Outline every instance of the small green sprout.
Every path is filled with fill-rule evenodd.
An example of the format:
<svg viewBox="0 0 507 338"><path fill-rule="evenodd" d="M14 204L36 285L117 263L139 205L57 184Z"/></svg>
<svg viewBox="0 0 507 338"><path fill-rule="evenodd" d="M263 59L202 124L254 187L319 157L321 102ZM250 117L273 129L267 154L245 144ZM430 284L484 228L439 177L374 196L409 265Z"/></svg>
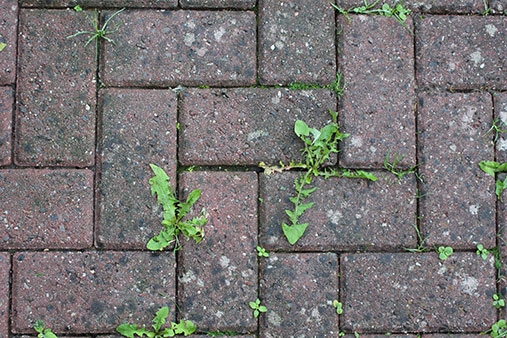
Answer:
<svg viewBox="0 0 507 338"><path fill-rule="evenodd" d="M256 247L256 248L257 252L257 255L260 257L269 257L269 253L265 251L267 250L259 246Z"/></svg>
<svg viewBox="0 0 507 338"><path fill-rule="evenodd" d="M342 303L337 300L334 300L333 302L333 306L335 307L337 314L339 314L339 315L343 313Z"/></svg>
<svg viewBox="0 0 507 338"><path fill-rule="evenodd" d="M507 323L504 319L500 320L494 324L492 326L489 330L485 331L480 334L488 334L493 338L502 338L507 336Z"/></svg>
<svg viewBox="0 0 507 338"><path fill-rule="evenodd" d="M267 308L265 306L261 305L261 303L260 299L258 299L254 302L249 302L249 306L254 310L254 317L257 318L261 312L262 313L267 312Z"/></svg>
<svg viewBox="0 0 507 338"><path fill-rule="evenodd" d="M391 151L389 150L384 160L384 168L391 173L397 177L399 182L401 182L402 178L406 175L413 173L415 174L417 178L419 178L417 174L416 169L418 166L418 164L412 167L407 170L401 171L396 168L397 164L404 158L404 155L399 156L396 151L394 154L394 158L391 164L390 159Z"/></svg>
<svg viewBox="0 0 507 338"><path fill-rule="evenodd" d="M451 247L446 247L440 246L437 251L439 255L439 259L443 261L450 257L451 256L453 252L453 248Z"/></svg>
<svg viewBox="0 0 507 338"><path fill-rule="evenodd" d="M53 333L51 329L47 328L45 328L44 322L41 320L37 320L33 327L36 332L38 332L38 338L57 338L57 336Z"/></svg>
<svg viewBox="0 0 507 338"><path fill-rule="evenodd" d="M490 11L490 8L488 6L487 0L483 0L484 10L485 11L481 12L481 15L485 16L489 15Z"/></svg>
<svg viewBox="0 0 507 338"><path fill-rule="evenodd" d="M502 299L500 294L494 294L492 298L493 298L493 303L492 305L497 309L499 309L505 306L505 302L504 299Z"/></svg>
<svg viewBox="0 0 507 338"><path fill-rule="evenodd" d="M494 141L495 143L498 139L500 133L504 133L507 132L507 129L500 129L503 128L507 128L507 126L504 122L497 118L498 119L494 119L493 123L489 130L484 134L484 137L491 133L494 133Z"/></svg>
<svg viewBox="0 0 507 338"><path fill-rule="evenodd" d="M500 163L493 161L481 161L479 164L480 169L494 178L496 173L507 172L507 163ZM503 190L507 189L507 177L503 182L499 179L496 180L496 185L495 192L498 199L502 202L502 197L501 197Z"/></svg>
<svg viewBox="0 0 507 338"><path fill-rule="evenodd" d="M405 250L409 252L416 253L426 252L430 250L429 248L425 247L424 248L424 244L429 237L429 234L427 237L423 238L417 225L417 219L421 218L416 216L416 220L415 224L412 224L416 232L416 233L418 240L418 247L416 248L404 248Z"/></svg>
<svg viewBox="0 0 507 338"><path fill-rule="evenodd" d="M0 52L4 50L7 45L6 43L0 42Z"/></svg>
<svg viewBox="0 0 507 338"><path fill-rule="evenodd" d="M486 260L489 254L489 250L486 249L482 244L478 244L476 254L480 256L483 260Z"/></svg>
<svg viewBox="0 0 507 338"><path fill-rule="evenodd" d="M77 5L73 7L74 11L79 12L81 12L83 10L81 6Z"/></svg>

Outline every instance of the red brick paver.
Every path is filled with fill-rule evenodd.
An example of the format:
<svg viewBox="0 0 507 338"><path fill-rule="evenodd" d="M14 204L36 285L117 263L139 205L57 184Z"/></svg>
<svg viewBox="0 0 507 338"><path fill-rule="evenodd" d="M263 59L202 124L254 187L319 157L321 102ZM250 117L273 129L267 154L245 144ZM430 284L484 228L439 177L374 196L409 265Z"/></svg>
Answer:
<svg viewBox="0 0 507 338"><path fill-rule="evenodd" d="M242 8L244 9L249 8L253 8L256 4L256 0L180 0L181 6L185 8Z"/></svg>
<svg viewBox="0 0 507 338"><path fill-rule="evenodd" d="M16 53L17 45L16 41L17 27L17 20L18 5L16 0L0 0L0 43L6 44L4 48L0 53L0 85L10 84L15 82L16 60Z"/></svg>
<svg viewBox="0 0 507 338"><path fill-rule="evenodd" d="M11 160L11 137L13 109L13 90L9 87L0 87L0 165L6 165L10 164Z"/></svg>
<svg viewBox="0 0 507 338"><path fill-rule="evenodd" d="M482 1L470 0L406 0L401 3L404 7L418 12L441 13L482 13L484 10L484 5ZM359 0L337 0L337 5L346 9L363 6L365 1ZM381 4L376 6L376 8L380 8L383 3L387 3L392 6L399 2L395 0L387 0L389 1L378 2ZM368 1L368 3L372 3L372 1Z"/></svg>
<svg viewBox="0 0 507 338"><path fill-rule="evenodd" d="M502 130L507 130L507 93L505 92L503 93L495 93L493 96L495 114L495 118L498 119L497 126ZM507 135L503 132L498 132L498 138L496 144L496 158L498 162L507 162ZM495 139L495 133L493 130L491 134L491 139Z"/></svg>
<svg viewBox="0 0 507 338"><path fill-rule="evenodd" d="M49 4L53 7L73 7L77 5L91 7L115 7L127 6L131 8L134 7L141 7L172 8L177 7L178 3L178 0L51 0ZM23 6L30 7L36 7L48 5L48 0L20 0L20 2Z"/></svg>
<svg viewBox="0 0 507 338"><path fill-rule="evenodd" d="M7 253L0 253L0 337L5 338L9 337L9 328L8 324L9 318L9 297L10 299L9 290L10 261L10 255Z"/></svg>

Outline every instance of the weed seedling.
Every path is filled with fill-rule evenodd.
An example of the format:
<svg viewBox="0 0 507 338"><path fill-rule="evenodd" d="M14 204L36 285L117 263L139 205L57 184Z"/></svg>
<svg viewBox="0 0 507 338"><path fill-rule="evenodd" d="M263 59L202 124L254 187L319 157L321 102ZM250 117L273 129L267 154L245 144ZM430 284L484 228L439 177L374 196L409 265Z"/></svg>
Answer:
<svg viewBox="0 0 507 338"><path fill-rule="evenodd" d="M453 252L453 248L451 247L447 247L439 246L437 252L439 255L439 259L443 261L449 258L449 256L451 256Z"/></svg>
<svg viewBox="0 0 507 338"><path fill-rule="evenodd" d="M95 9L93 18L91 18L86 14L85 14L88 20L92 25L93 31L81 31L67 37L68 38L73 38L80 35L84 34L91 35L91 36L84 46L86 47L90 43L95 40L96 53L96 57L98 57L98 47L99 39L103 39L111 43L115 44L114 40L110 39L107 35L109 35L117 31L122 23L118 23L112 30L108 30L108 25L111 19L121 12L125 10L124 8L114 13L105 21L104 25L100 28L98 13L97 9ZM79 12L79 10L75 10Z"/></svg>
<svg viewBox="0 0 507 338"><path fill-rule="evenodd" d="M507 126L504 122L499 119L495 119L493 122L492 126L490 128L484 135L485 138L489 133L494 133L494 141L495 143L498 139L500 133L502 133L507 132L507 129L500 129L503 128L507 128Z"/></svg>
<svg viewBox="0 0 507 338"><path fill-rule="evenodd" d="M488 6L487 0L483 0L484 10L481 14L481 15L486 16L490 13L490 8Z"/></svg>
<svg viewBox="0 0 507 338"><path fill-rule="evenodd" d="M6 43L0 42L0 52L4 50L7 45Z"/></svg>
<svg viewBox="0 0 507 338"><path fill-rule="evenodd" d="M394 157L391 164L390 159L391 151L389 150L384 160L384 168L391 173L397 177L399 182L401 182L402 178L406 175L413 173L414 173L417 178L420 178L417 174L416 169L418 165L416 165L407 170L401 171L399 171L396 167L400 161L404 158L404 155L399 156L395 151L394 156Z"/></svg>
<svg viewBox="0 0 507 338"><path fill-rule="evenodd" d="M500 294L494 294L492 298L493 298L493 302L492 305L497 309L499 309L505 306L505 302L504 299L502 299Z"/></svg>
<svg viewBox="0 0 507 338"><path fill-rule="evenodd" d="M265 306L261 305L261 303L259 299L258 299L254 302L249 302L249 306L254 310L254 313L253 314L255 318L257 318L261 312L262 313L267 312L267 308Z"/></svg>
<svg viewBox="0 0 507 338"><path fill-rule="evenodd" d="M343 96L345 89L345 85L344 80L342 84L342 74L337 72L336 78L332 83L327 85L309 84L298 82L291 83L287 85L287 88L291 90L299 90L320 89L327 89L335 92L337 96Z"/></svg>
<svg viewBox="0 0 507 338"><path fill-rule="evenodd" d="M127 324L129 323L122 324L116 328L116 331L122 335L129 338L134 338L134 334L142 338L145 334L149 338L158 338L173 337L180 334L187 336L195 332L197 328L193 322L186 320L180 320L180 323L171 322L169 327L161 329L166 323L169 312L169 307L162 307L155 315L152 326L154 331L150 331L143 326L139 326L135 324Z"/></svg>
<svg viewBox="0 0 507 338"><path fill-rule="evenodd" d="M333 302L333 306L334 306L338 315L342 314L343 312L342 303L337 300L334 300Z"/></svg>
<svg viewBox="0 0 507 338"><path fill-rule="evenodd" d="M495 178L495 174L498 173L507 172L507 163L500 163L493 161L481 161L479 164L480 169ZM501 197L502 193L507 187L507 177L503 182L499 179L496 180L495 187L495 193L498 199L502 201Z"/></svg>
<svg viewBox="0 0 507 338"><path fill-rule="evenodd" d="M82 9L81 6L77 5L73 7L74 11L79 12L80 12L84 9Z"/></svg>
<svg viewBox="0 0 507 338"><path fill-rule="evenodd" d="M183 219L200 196L200 190L195 190L190 193L186 201L182 202L177 199L169 184L169 178L163 170L156 165L150 164L155 176L149 179L152 195L157 195L158 204L163 207L163 218L162 225L164 226L159 235L155 236L148 242L147 247L150 250L162 250L173 243L176 243L174 250L175 252L181 248L178 237L180 233L187 238L193 238L197 244L203 239L203 227L208 221L204 216L205 212L204 208L199 216L187 221L183 221Z"/></svg>
<svg viewBox="0 0 507 338"><path fill-rule="evenodd" d="M51 329L47 328L45 328L44 322L41 320L37 320L33 327L36 332L38 332L38 338L57 338L57 336L53 333Z"/></svg>
<svg viewBox="0 0 507 338"><path fill-rule="evenodd" d="M482 244L478 244L476 254L480 256L483 260L486 260L489 254L489 250L485 249Z"/></svg>
<svg viewBox="0 0 507 338"><path fill-rule="evenodd" d="M415 248L404 248L406 251L414 253L418 253L425 252L429 251L429 248L425 247L424 246L425 241L429 238L429 234L427 237L423 238L418 227L417 226L417 219L419 219L417 216L416 219L415 224L412 225L414 228L415 229L418 240L418 247L414 249Z"/></svg>
<svg viewBox="0 0 507 338"><path fill-rule="evenodd" d="M504 319L500 320L494 324L492 326L489 330L485 331L480 334L488 334L493 338L499 338L506 337L507 335L507 323Z"/></svg>
<svg viewBox="0 0 507 338"><path fill-rule="evenodd" d="M256 248L257 252L257 255L260 257L269 257L269 253L265 251L267 250L259 246L256 247Z"/></svg>

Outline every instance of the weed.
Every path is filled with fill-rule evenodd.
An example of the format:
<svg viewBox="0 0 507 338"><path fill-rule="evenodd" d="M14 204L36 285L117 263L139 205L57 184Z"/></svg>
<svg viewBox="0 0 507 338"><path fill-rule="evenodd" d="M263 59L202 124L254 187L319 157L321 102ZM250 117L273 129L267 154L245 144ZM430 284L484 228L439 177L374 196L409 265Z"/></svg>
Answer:
<svg viewBox="0 0 507 338"><path fill-rule="evenodd" d="M79 12L81 12L83 9L78 5L77 5L73 7L74 11Z"/></svg>
<svg viewBox="0 0 507 338"><path fill-rule="evenodd" d="M498 338L507 337L507 323L504 319L500 320L494 324L492 326L489 330L485 331L480 334L488 334L493 338Z"/></svg>
<svg viewBox="0 0 507 338"><path fill-rule="evenodd" d="M85 15L92 25L93 31L81 31L67 37L68 38L72 38L84 34L90 34L91 36L84 46L86 47L89 43L95 40L96 53L96 57L98 57L98 47L99 39L103 39L114 44L115 44L114 40L113 40L106 36L109 35L117 31L122 23L118 23L113 30L109 31L107 30L110 20L114 17L121 12L125 10L124 8L119 10L111 15L105 22L103 26L99 28L100 24L99 21L98 12L95 8L93 20L86 13Z"/></svg>
<svg viewBox="0 0 507 338"><path fill-rule="evenodd" d="M481 15L486 16L490 13L490 8L488 6L487 0L483 0L484 10L485 11L481 12Z"/></svg>
<svg viewBox="0 0 507 338"><path fill-rule="evenodd" d="M507 163L503 163L501 164L497 162L493 161L481 161L479 164L480 169L494 178L496 173L507 172ZM502 197L501 197L503 190L507 189L507 177L503 182L499 179L496 180L495 187L495 193L498 199L502 202Z"/></svg>
<svg viewBox="0 0 507 338"><path fill-rule="evenodd" d="M249 306L254 310L254 317L257 318L261 312L262 313L267 312L267 308L265 306L261 305L261 301L258 299L257 298L255 302L249 302Z"/></svg>
<svg viewBox="0 0 507 338"><path fill-rule="evenodd" d="M7 45L6 43L0 42L0 52L4 50Z"/></svg>
<svg viewBox="0 0 507 338"><path fill-rule="evenodd" d="M168 307L162 307L155 315L152 326L154 331L149 331L143 326L139 326L136 324L127 324L129 323L122 324L116 328L116 331L122 335L129 338L134 338L134 334L142 338L145 334L148 338L157 338L174 337L175 335L182 334L188 336L196 331L196 327L194 323L190 321L181 319L179 323L171 322L169 327L167 327L162 330L160 329L165 325L169 312Z"/></svg>
<svg viewBox="0 0 507 338"><path fill-rule="evenodd" d="M47 328L45 328L44 322L41 320L37 320L33 327L36 332L38 332L38 338L57 338L57 336L53 333L51 329Z"/></svg>
<svg viewBox="0 0 507 338"><path fill-rule="evenodd" d="M346 87L344 82L344 80L342 84L342 74L337 72L336 78L332 83L327 85L309 84L299 82L295 82L287 85L287 88L291 90L299 90L320 89L327 89L335 92L339 96L343 96Z"/></svg>
<svg viewBox="0 0 507 338"><path fill-rule="evenodd" d="M259 246L256 247L256 248L257 252L257 255L260 257L269 257L269 253L265 251L267 250Z"/></svg>
<svg viewBox="0 0 507 338"><path fill-rule="evenodd" d="M334 306L338 315L342 314L343 312L342 303L337 300L334 300L333 302L333 306Z"/></svg>
<svg viewBox="0 0 507 338"><path fill-rule="evenodd" d="M489 254L489 250L485 249L482 244L478 244L476 254L480 256L483 260L486 260Z"/></svg>
<svg viewBox="0 0 507 338"><path fill-rule="evenodd" d="M499 119L495 119L493 122L492 126L490 128L484 135L485 138L489 133L494 133L494 141L495 143L498 139L500 133L502 133L507 132L507 129L500 129L503 128L507 128L507 126L504 122Z"/></svg>
<svg viewBox="0 0 507 338"><path fill-rule="evenodd" d="M203 239L203 227L208 221L204 216L205 212L204 208L198 217L194 217L192 220L186 221L182 220L186 215L190 209L200 197L200 190L195 190L191 192L185 202L181 202L177 199L168 182L169 178L163 170L156 165L150 164L151 168L156 175L149 180L151 188L152 195L157 195L158 204L163 206L163 218L162 225L164 226L159 235L155 236L148 242L147 247L150 250L162 250L174 242L176 243L174 250L175 252L181 248L178 237L179 233L188 238L193 238L197 244Z"/></svg>
<svg viewBox="0 0 507 338"><path fill-rule="evenodd" d="M384 168L388 171L393 174L397 177L399 182L401 182L402 178L406 175L413 173L416 177L416 178L420 179L416 171L418 164L408 169L409 170L400 171L396 168L397 164L404 158L404 155L399 156L396 151L394 154L394 158L390 164L390 161L391 151L389 150L384 160Z"/></svg>
<svg viewBox="0 0 507 338"><path fill-rule="evenodd" d="M416 221L415 224L412 225L414 228L415 229L418 240L418 247L414 249L415 248L404 248L406 251L414 253L416 252L418 253L425 252L429 251L429 248L425 247L424 246L425 241L429 238L429 234L427 237L423 238L417 226L417 221L418 217L416 217Z"/></svg>
<svg viewBox="0 0 507 338"><path fill-rule="evenodd" d="M451 247L446 247L440 246L439 248L438 246L437 252L439 255L439 259L443 261L449 258L449 256L451 256L453 252L453 248Z"/></svg>
<svg viewBox="0 0 507 338"><path fill-rule="evenodd" d="M504 299L502 299L500 294L494 294L492 298L493 298L493 302L492 305L497 309L499 309L505 306L505 302Z"/></svg>

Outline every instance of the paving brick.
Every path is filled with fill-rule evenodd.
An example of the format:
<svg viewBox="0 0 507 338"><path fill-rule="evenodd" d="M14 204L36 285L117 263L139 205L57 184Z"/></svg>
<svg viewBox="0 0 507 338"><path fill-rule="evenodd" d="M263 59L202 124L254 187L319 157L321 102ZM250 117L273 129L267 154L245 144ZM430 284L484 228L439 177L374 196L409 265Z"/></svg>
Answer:
<svg viewBox="0 0 507 338"><path fill-rule="evenodd" d="M433 86L452 87L456 89L465 89L476 88L485 86L495 88L507 88L505 57L507 53L507 25L504 18L491 16L486 17L472 16L428 16L420 20L417 26L416 42L417 56L417 76L420 86Z"/></svg>
<svg viewBox="0 0 507 338"><path fill-rule="evenodd" d="M482 1L470 0L403 0L403 6L416 12L437 13L480 13L485 10ZM364 5L364 0L336 0L338 6L347 9ZM380 3L387 3L392 6L399 1L393 0L389 0ZM381 8L380 4L374 8Z"/></svg>
<svg viewBox="0 0 507 338"><path fill-rule="evenodd" d="M313 1L297 0L282 1L276 0L264 0L259 2L259 63L259 79L262 84L286 84L298 81L299 82L325 84L333 82L336 76L335 55L335 36L334 11L327 0L317 0Z"/></svg>
<svg viewBox="0 0 507 338"><path fill-rule="evenodd" d="M300 149L302 144L294 133L294 124L297 119L303 120L311 126L321 127L331 120L328 109L336 109L336 99L330 91L326 90L291 91L287 89L210 89L185 91L182 95L182 104L179 160L186 165L201 164L256 165L261 161L277 164L281 160L287 163L291 160L303 160Z"/></svg>
<svg viewBox="0 0 507 338"><path fill-rule="evenodd" d="M419 163L422 163L419 169L424 181L422 185L422 197L420 201L421 223L424 236L429 236L426 244L431 245L447 244L455 248L474 248L478 242L488 247L495 247L495 200L493 179L479 169L478 164L481 160L493 160L493 147L491 141L483 136L492 124L491 96L487 93L460 94L441 93L443 94L423 94L419 101Z"/></svg>
<svg viewBox="0 0 507 338"><path fill-rule="evenodd" d="M109 85L142 85L166 86L179 84L188 85L250 85L256 82L256 39L255 16L252 12L198 11L126 11L112 19L110 23L123 22L115 36L116 45L106 43L103 70L104 82Z"/></svg>
<svg viewBox="0 0 507 338"><path fill-rule="evenodd" d="M340 51L339 62L347 88L341 102L340 124L344 131L352 135L342 143L342 151L339 162L344 166L351 167L376 168L383 167L384 159L390 150L392 158L396 154L406 156L400 161L399 166L411 167L415 165L415 140L413 46L413 37L401 28L398 23L388 17L366 16L353 16L351 23L341 18L339 24L343 30L339 37ZM407 25L411 28L411 21L407 20Z"/></svg>
<svg viewBox="0 0 507 338"><path fill-rule="evenodd" d="M294 194L294 180L298 177L297 173L274 174L270 176L260 175L260 196L263 201L260 205L260 240L263 247L272 250L284 249L297 250L320 250L324 251L358 249L364 248L373 249L388 249L418 246L413 226L416 215L416 183L413 176L406 176L399 185L396 178L384 172L374 172L379 179L376 183L361 179L333 178L326 180L322 178L314 179L312 186L319 188L304 202L315 202L314 206L306 211L300 219L300 223L310 223L304 235L294 246L290 245L283 234L281 223L289 221L285 209L292 210L293 205L288 198Z"/></svg>
<svg viewBox="0 0 507 338"><path fill-rule="evenodd" d="M495 114L495 118L499 118L499 123L497 123L501 130L507 129L507 92L502 93L495 93L493 97ZM499 162L507 162L507 135L504 133L498 133L498 138L496 144L496 160ZM491 138L493 140L495 135L493 131ZM504 122L503 126L501 123Z"/></svg>
<svg viewBox="0 0 507 338"><path fill-rule="evenodd" d="M7 165L11 163L11 139L12 121L13 99L13 90L9 87L0 87L0 165Z"/></svg>
<svg viewBox="0 0 507 338"><path fill-rule="evenodd" d="M185 8L246 8L253 8L256 4L256 0L180 0L181 6Z"/></svg>
<svg viewBox="0 0 507 338"><path fill-rule="evenodd" d="M500 257L502 265L500 269L499 281L499 290L502 298L506 299L507 295L507 279L500 276L506 276L507 272L506 265L505 265L507 254L507 190L504 190L501 195L502 199L497 202L498 208L498 238L497 242L499 250ZM503 183L507 178L507 174L498 174L497 179L500 179ZM507 313L504 311L505 307L500 313L500 318L507 320Z"/></svg>
<svg viewBox="0 0 507 338"><path fill-rule="evenodd" d="M238 338L255 338L255 336L253 335L239 335L225 334L223 335L232 336ZM211 336L209 335L192 335L188 337L191 338L208 338Z"/></svg>
<svg viewBox="0 0 507 338"><path fill-rule="evenodd" d="M16 137L17 154L16 163L22 165L50 165L85 166L94 164L95 130L95 80L96 66L94 46L83 47L87 39L84 35L67 40L69 35L89 28L90 24L84 14L73 11L51 10L22 10L20 16L19 57L19 69L17 95L17 132Z"/></svg>
<svg viewBox="0 0 507 338"><path fill-rule="evenodd" d="M262 258L261 263L261 296L262 304L266 306L268 311L260 316L260 337L338 337L339 330L338 325L338 317L332 303L338 296L338 260L336 254L326 253L307 253L297 254L271 253L269 258Z"/></svg>
<svg viewBox="0 0 507 338"><path fill-rule="evenodd" d="M21 4L26 7L32 7L34 6L39 7L43 6L58 7L72 7L78 5L85 7L118 7L125 6L130 8L141 7L171 8L177 7L178 3L178 0L20 0Z"/></svg>
<svg viewBox="0 0 507 338"><path fill-rule="evenodd" d="M17 38L17 21L18 5L16 0L0 0L0 43L5 43L6 45L0 53L0 85L15 83L16 60Z"/></svg>
<svg viewBox="0 0 507 338"><path fill-rule="evenodd" d="M491 0L490 2L490 6L492 13L504 14L505 16L507 13L507 0Z"/></svg>
<svg viewBox="0 0 507 338"><path fill-rule="evenodd" d="M406 334L389 334L385 333L387 334L362 334L361 337L366 338L386 338L386 336L389 336L389 338L416 338L417 336L418 335ZM351 334L347 334L342 337L344 338L355 338L355 335Z"/></svg>
<svg viewBox="0 0 507 338"><path fill-rule="evenodd" d="M154 254L147 252L32 252L16 253L13 260L13 301L12 329L14 333L29 332L35 321L41 319L57 333L94 333L113 332L118 325L127 322L149 325L155 312L162 306L170 306L170 318L174 318L174 298L175 292L174 263L173 254Z"/></svg>
<svg viewBox="0 0 507 338"><path fill-rule="evenodd" d="M230 330L237 332L253 332L258 325L247 302L257 299L257 258L255 248L257 244L257 173L239 172L185 172L180 177L181 194L185 196L192 190L201 189L201 196L194 208L194 215L205 206L209 222L204 228L205 238L198 244L192 241L184 241L181 256L182 269L179 278L179 305L181 317L193 321L201 331Z"/></svg>
<svg viewBox="0 0 507 338"><path fill-rule="evenodd" d="M157 206L156 198L152 196L148 181L153 175L148 163L153 163L163 168L171 179L170 184L174 189L176 181L176 118L177 100L175 94L168 90L116 89L103 91L103 128L102 167L100 201L100 215L97 227L97 240L100 246L119 248L144 248L149 239L159 232L161 227L161 211Z"/></svg>
<svg viewBox="0 0 507 338"><path fill-rule="evenodd" d="M344 330L361 332L376 331L384 332L399 331L432 332L438 331L457 332L479 332L487 330L496 320L496 311L492 305L492 295L496 292L495 273L492 257L485 262L474 253L454 253L445 261L439 260L436 252L416 254L407 253L351 254L343 255L340 266L342 287L341 294L344 312L340 318Z"/></svg>
<svg viewBox="0 0 507 338"><path fill-rule="evenodd" d="M446 333L435 334L437 333L433 334L424 334L423 337L426 338L450 338L452 335L452 337L461 338L484 338L484 335L478 334L458 334L452 333L454 334Z"/></svg>
<svg viewBox="0 0 507 338"><path fill-rule="evenodd" d="M88 170L41 170L29 169L17 170L11 169L9 170L0 170L0 201L8 201L8 203L0 203L0 224L3 224L0 231L0 248L5 249L42 248L72 248L76 249L90 247L92 243L93 233L93 173Z"/></svg>
<svg viewBox="0 0 507 338"><path fill-rule="evenodd" d="M7 253L0 253L0 337L5 338L9 337L9 329L8 325L9 313L9 287L10 265L10 255Z"/></svg>

